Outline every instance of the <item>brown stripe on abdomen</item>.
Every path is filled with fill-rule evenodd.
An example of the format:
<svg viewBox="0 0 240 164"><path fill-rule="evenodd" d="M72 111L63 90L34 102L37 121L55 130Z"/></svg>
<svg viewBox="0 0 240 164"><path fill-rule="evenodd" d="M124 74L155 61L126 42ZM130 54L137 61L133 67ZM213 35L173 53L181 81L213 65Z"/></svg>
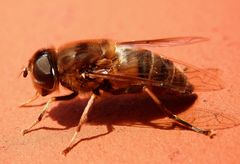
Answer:
<svg viewBox="0 0 240 164"><path fill-rule="evenodd" d="M151 70L150 69L149 79L160 81L168 81L170 82L172 78L174 71L173 72L174 67L173 62L167 59L165 59L161 57L156 55L152 55L152 59L153 63Z"/></svg>
<svg viewBox="0 0 240 164"><path fill-rule="evenodd" d="M145 50L139 50L137 56L138 54L137 60L138 58L138 76L143 78L147 78L149 77L149 73L152 65L152 55L151 51Z"/></svg>
<svg viewBox="0 0 240 164"><path fill-rule="evenodd" d="M193 87L188 81L186 76L180 70L176 68L173 62L165 58L155 55L154 54L152 58L153 62L153 65L151 71L150 69L149 79L154 80L160 81L161 82L165 85L163 86L169 87L169 89L172 89L181 92L191 92L193 91Z"/></svg>

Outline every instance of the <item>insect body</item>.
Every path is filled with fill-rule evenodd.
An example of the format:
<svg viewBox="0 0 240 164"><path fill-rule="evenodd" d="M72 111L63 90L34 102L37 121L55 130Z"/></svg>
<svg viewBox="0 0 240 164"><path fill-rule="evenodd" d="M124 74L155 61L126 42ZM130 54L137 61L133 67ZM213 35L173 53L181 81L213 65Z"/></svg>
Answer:
<svg viewBox="0 0 240 164"><path fill-rule="evenodd" d="M93 91L99 89L115 94L128 93L135 91L134 87L140 89L145 85L149 85L165 87L170 84L172 88L183 93L192 92L193 89L191 84L187 81L187 77L175 67L172 61L163 58L154 54L148 50L136 49L125 46L117 46L106 40L101 40L99 41L94 41L87 43L77 43L77 45L73 45L65 46L63 50L59 50L56 62L57 69L55 71L59 82L65 87L76 92L84 92ZM36 87L41 89L42 95L49 93L42 87Z"/></svg>
<svg viewBox="0 0 240 164"><path fill-rule="evenodd" d="M211 75L207 70L201 70L182 63L177 63L164 57L158 55L149 50L141 48L141 46L172 46L190 44L206 40L200 37L181 37L177 38L173 38L150 40L122 42L114 42L110 40L97 40L81 41L67 44L57 49L42 49L36 52L30 60L28 66L23 71L23 76L26 77L30 71L33 82L38 94L45 96L55 91L60 84L64 87L72 91L73 94L51 98L47 103L38 118L29 128L24 130L22 134L26 134L35 125L41 120L51 102L71 99L75 97L80 93L87 92L92 92L92 94L78 124L76 131L68 146L62 153L66 154L72 146L77 134L80 130L81 126L87 121L87 114L97 96L100 96L100 90L116 95L128 93L138 93L144 91L152 98L154 102L158 104L166 115L186 127L194 131L207 135L212 135L211 130L204 130L196 127L186 122L170 112L152 91L152 89L157 88L165 94L168 93L190 95L196 90L216 90L221 88L217 81ZM182 69L176 65L180 65L179 64L185 67Z"/></svg>

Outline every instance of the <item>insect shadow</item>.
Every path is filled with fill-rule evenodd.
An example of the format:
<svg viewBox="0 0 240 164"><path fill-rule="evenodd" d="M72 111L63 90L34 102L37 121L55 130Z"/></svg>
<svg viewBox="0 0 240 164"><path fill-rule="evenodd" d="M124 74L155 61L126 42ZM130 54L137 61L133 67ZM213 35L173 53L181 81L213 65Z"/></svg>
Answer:
<svg viewBox="0 0 240 164"><path fill-rule="evenodd" d="M145 94L125 94L127 95L113 96L108 96L97 99L88 115L88 124L93 125L106 125L109 131L114 129L110 127L115 125L120 126L131 126L143 128L149 128L149 127L166 130L175 129L186 129L180 126L170 119L162 112L160 107L154 103L150 97ZM197 99L196 93L191 95L183 96L166 96L161 98L161 100L168 109L172 112L178 115L187 121L204 128L215 129L224 129L233 127L239 125L240 121L232 115L223 114L218 111L205 110L200 108L194 107L196 106L191 107ZM42 127L33 129L30 131L34 131L42 129L49 130L66 130L71 128L77 126L83 111L87 103L88 99L82 99L76 98L69 101L63 101L52 107L48 113L48 117L58 122L64 128L60 128Z"/></svg>
<svg viewBox="0 0 240 164"><path fill-rule="evenodd" d="M155 128L165 130L186 129L180 126L170 119L167 118L161 110L147 95L143 94L134 95L128 94L129 95L113 96L109 96L97 99L97 100L94 104L92 109L88 115L88 124L93 125L106 125L107 129L107 132L93 136L81 139L75 143L71 149L81 142L101 137L110 133L114 130L113 125L122 126L130 126L142 128ZM196 125L199 125L205 128L214 129L225 129L240 125L240 121L231 116L222 115L221 113L214 112L209 110L206 112L199 109L193 109L196 107L191 107L197 99L197 95L195 94L185 96L174 96L162 97L161 100L168 109L175 114L179 114L181 118L181 113L186 113L184 119ZM82 114L83 110L87 103L88 99L81 99L77 98L72 100L64 102L59 103L48 112L48 117L56 121L61 125L65 127L61 128L57 128L43 127L33 129L30 131L36 131L41 129L48 130L65 130L77 126L78 123ZM188 111L196 111L195 116L192 112L188 113Z"/></svg>
<svg viewBox="0 0 240 164"><path fill-rule="evenodd" d="M88 115L88 124L96 125L100 124L111 125L123 125L130 126L135 124L139 124L150 126L155 128L164 129L169 129L168 127L162 126L156 126L150 123L152 120L162 118L166 116L162 113L158 106L151 100L151 98L144 94L136 95L132 95L128 95L114 96L108 96L97 100L94 104L91 110ZM77 125L84 108L87 103L87 99L80 100L75 98L74 100L65 102L61 102L56 106L50 110L48 116L55 120L61 125L67 128L73 127ZM185 97L166 97L162 100L169 110L170 109L173 113L177 114L182 112L189 108L194 102L197 97L194 93L193 95Z"/></svg>
<svg viewBox="0 0 240 164"><path fill-rule="evenodd" d="M127 95L113 96L106 96L102 98L97 99L88 115L88 124L95 125L106 125L109 127L110 125L127 126L150 127L161 129L172 129L176 126L173 125L174 121L168 120L168 122L164 121L160 124L156 125L150 121L157 119L165 118L166 116L161 110L158 105L155 104L150 97L145 94L125 94ZM82 99L76 98L69 101L63 101L59 103L55 106L50 109L47 116L56 121L61 125L65 127L61 128L43 127L33 129L28 132L36 131L41 129L48 130L65 130L77 126L83 111L87 103L88 99ZM186 96L178 97L171 96L162 98L161 101L163 101L166 107L174 113L177 114L182 112L186 110L196 101L197 95L193 94ZM40 106L44 104L39 104L35 106Z"/></svg>

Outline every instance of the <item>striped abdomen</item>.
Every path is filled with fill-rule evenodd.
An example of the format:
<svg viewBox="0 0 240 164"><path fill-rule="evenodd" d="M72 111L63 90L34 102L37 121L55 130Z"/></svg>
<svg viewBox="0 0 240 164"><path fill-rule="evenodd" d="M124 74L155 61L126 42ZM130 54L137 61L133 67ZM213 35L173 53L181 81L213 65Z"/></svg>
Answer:
<svg viewBox="0 0 240 164"><path fill-rule="evenodd" d="M121 48L117 48L116 53L118 57L118 59L116 63L114 73L119 74L123 74L131 76L135 76L151 80L159 81L159 83L162 83L167 89L167 87L172 90L182 92L192 92L193 88L193 87L188 81L186 76L177 68L175 66L173 62L169 60L158 55L152 53L151 51L142 49L135 49L123 47L119 47Z"/></svg>

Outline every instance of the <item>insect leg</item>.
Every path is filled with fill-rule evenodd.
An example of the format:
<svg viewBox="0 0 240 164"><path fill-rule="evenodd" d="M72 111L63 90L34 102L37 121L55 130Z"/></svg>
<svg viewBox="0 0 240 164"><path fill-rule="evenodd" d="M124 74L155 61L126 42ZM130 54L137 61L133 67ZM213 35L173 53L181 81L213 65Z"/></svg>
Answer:
<svg viewBox="0 0 240 164"><path fill-rule="evenodd" d="M165 107L157 97L149 88L145 87L142 89L152 98L154 102L160 106L165 115L174 120L178 123L191 130L195 131L195 132L203 134L211 137L215 135L215 133L211 130L207 130L201 129L192 125L189 123L180 118L176 115L175 115Z"/></svg>
<svg viewBox="0 0 240 164"><path fill-rule="evenodd" d="M76 92L74 92L68 95L53 97L49 100L48 101L45 105L37 119L37 120L34 121L31 125L31 126L26 129L23 130L22 133L24 135L30 131L33 127L41 121L44 115L49 107L50 104L55 101L68 100L72 99L78 95L78 93Z"/></svg>
<svg viewBox="0 0 240 164"><path fill-rule="evenodd" d="M89 111L95 100L97 96L98 95L92 94L89 100L88 101L87 105L84 110L81 117L77 127L76 128L75 132L67 147L62 151L62 154L65 155L70 151L73 145L75 138L76 140L77 135L80 131L82 126L87 120L87 116Z"/></svg>
<svg viewBox="0 0 240 164"><path fill-rule="evenodd" d="M36 92L34 96L25 102L18 106L21 107L25 107L30 103L37 99L38 98L40 94L37 92Z"/></svg>

